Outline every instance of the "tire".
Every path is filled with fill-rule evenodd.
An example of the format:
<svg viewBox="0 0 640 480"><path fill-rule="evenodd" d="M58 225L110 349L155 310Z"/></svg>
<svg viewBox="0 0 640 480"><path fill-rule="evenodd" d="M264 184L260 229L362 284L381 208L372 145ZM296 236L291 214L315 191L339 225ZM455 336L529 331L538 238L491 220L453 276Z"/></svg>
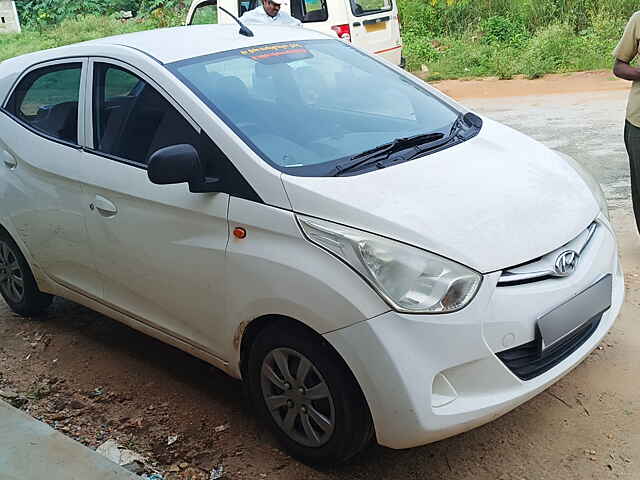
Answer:
<svg viewBox="0 0 640 480"><path fill-rule="evenodd" d="M0 231L0 293L9 306L16 314L27 317L36 316L43 313L52 302L53 297L39 291L30 267L18 247L7 233Z"/></svg>
<svg viewBox="0 0 640 480"><path fill-rule="evenodd" d="M371 441L374 432L372 419L365 399L354 377L344 362L327 342L320 336L302 327L293 326L287 322L279 322L260 332L250 348L247 370L247 390L251 404L261 417L271 428L280 442L291 455L307 464L318 465L333 465L345 462L366 448ZM289 372L283 374L283 367Z"/></svg>

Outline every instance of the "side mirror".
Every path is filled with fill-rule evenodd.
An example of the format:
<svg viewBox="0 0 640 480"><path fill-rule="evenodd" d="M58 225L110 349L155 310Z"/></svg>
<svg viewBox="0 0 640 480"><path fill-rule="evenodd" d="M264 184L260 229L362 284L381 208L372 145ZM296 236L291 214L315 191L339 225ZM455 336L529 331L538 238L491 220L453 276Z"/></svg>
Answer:
<svg viewBox="0 0 640 480"><path fill-rule="evenodd" d="M149 158L147 165L147 171L148 177L152 183L162 185L184 183L188 183L191 192L195 193L218 192L220 187L219 179L215 178L206 178L204 174L204 169L201 163L198 152L193 146L186 144L180 144L162 148L153 153Z"/></svg>

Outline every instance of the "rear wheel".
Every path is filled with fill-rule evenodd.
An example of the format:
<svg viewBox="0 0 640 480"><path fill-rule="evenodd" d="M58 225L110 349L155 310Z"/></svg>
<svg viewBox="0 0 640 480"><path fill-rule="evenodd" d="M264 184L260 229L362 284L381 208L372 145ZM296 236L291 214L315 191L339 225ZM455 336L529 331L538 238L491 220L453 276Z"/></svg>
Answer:
<svg viewBox="0 0 640 480"><path fill-rule="evenodd" d="M53 297L38 290L34 277L26 260L13 240L5 232L0 232L0 293L11 309L16 313L23 316L34 316L42 313L51 303Z"/></svg>
<svg viewBox="0 0 640 480"><path fill-rule="evenodd" d="M348 368L331 347L323 338L303 328L292 328L290 324L283 323L274 325L260 333L253 344L249 354L247 385L252 402L263 418L271 427L280 441L291 454L305 462L313 464L334 464L346 461L365 448L373 436L373 426L368 407L360 389Z"/></svg>

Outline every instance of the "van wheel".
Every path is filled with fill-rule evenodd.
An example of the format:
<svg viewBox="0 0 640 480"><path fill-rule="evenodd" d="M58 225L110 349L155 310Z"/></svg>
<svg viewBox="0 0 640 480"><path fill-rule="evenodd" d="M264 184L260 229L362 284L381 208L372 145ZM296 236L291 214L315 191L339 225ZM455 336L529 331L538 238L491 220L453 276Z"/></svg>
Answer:
<svg viewBox="0 0 640 480"><path fill-rule="evenodd" d="M31 270L26 260L13 240L5 232L0 232L0 292L5 301L14 312L23 316L35 316L42 313L51 304L53 297L39 291Z"/></svg>
<svg viewBox="0 0 640 480"><path fill-rule="evenodd" d="M326 341L320 337L302 328L294 328L288 323L278 323L261 332L255 340L249 353L247 387L252 402L259 414L271 427L278 439L293 456L309 464L333 464L345 462L364 449L370 442L373 435L373 425L368 407L360 389L348 368Z"/></svg>

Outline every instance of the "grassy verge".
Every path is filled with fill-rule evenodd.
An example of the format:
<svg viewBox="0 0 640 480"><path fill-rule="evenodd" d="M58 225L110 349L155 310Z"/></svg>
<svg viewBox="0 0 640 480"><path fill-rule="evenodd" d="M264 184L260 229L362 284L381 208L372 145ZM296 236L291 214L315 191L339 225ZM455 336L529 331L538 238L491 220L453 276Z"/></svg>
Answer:
<svg viewBox="0 0 640 480"><path fill-rule="evenodd" d="M178 25L184 18L177 14L169 15L158 10L154 15L142 20L137 19L126 21L119 20L108 16L95 16L89 15L65 20L57 25L36 30L25 30L20 34L10 34L0 35L0 61L19 55L36 51L94 39L108 36L128 33L155 28Z"/></svg>
<svg viewBox="0 0 640 480"><path fill-rule="evenodd" d="M535 78L546 73L553 73L610 68L613 62L612 53L635 6L623 0L600 0L596 3L586 0L450 0L440 2L433 0L399 0L403 36L408 69L426 71L429 79L439 79L488 76L507 78L520 74Z"/></svg>
<svg viewBox="0 0 640 480"><path fill-rule="evenodd" d="M456 36L428 37L405 34L404 39L408 70L425 70L431 80L469 77L492 76L507 79L515 75L522 74L530 78L536 78L546 73L557 73L610 68L613 63L612 52L625 26L606 23L603 31L595 30L578 35L566 24L553 24L543 28L534 35L517 43L501 42L492 43L484 41L482 36L470 34Z"/></svg>

